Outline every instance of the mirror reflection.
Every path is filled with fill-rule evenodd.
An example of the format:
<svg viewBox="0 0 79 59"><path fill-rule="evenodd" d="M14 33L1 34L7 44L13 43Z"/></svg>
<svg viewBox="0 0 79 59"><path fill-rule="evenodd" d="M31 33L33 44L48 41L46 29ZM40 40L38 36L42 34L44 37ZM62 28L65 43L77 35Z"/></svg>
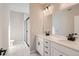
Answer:
<svg viewBox="0 0 79 59"><path fill-rule="evenodd" d="M54 13L52 16L52 34L62 35L66 36L71 33L79 33L79 4L73 6L58 12Z"/></svg>

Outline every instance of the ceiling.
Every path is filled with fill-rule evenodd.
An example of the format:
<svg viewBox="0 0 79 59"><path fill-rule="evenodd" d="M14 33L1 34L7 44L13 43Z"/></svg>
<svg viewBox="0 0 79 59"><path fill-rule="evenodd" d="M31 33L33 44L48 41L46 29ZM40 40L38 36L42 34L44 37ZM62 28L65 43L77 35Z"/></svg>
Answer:
<svg viewBox="0 0 79 59"><path fill-rule="evenodd" d="M28 14L29 14L29 3L12 3L8 4L8 5L10 9L10 10L18 12L22 12Z"/></svg>

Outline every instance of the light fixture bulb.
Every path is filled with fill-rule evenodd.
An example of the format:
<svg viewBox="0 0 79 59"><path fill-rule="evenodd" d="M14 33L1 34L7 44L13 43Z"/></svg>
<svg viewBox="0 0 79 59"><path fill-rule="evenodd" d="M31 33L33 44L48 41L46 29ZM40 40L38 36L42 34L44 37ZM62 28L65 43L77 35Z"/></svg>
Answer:
<svg viewBox="0 0 79 59"><path fill-rule="evenodd" d="M43 10L43 13L47 12L45 11L47 10Z"/></svg>
<svg viewBox="0 0 79 59"><path fill-rule="evenodd" d="M45 10L48 11L47 7Z"/></svg>

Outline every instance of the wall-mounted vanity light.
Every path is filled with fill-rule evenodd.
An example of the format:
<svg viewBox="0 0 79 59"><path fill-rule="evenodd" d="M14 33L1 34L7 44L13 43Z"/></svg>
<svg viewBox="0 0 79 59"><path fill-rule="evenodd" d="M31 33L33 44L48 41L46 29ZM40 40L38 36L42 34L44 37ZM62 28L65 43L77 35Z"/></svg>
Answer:
<svg viewBox="0 0 79 59"><path fill-rule="evenodd" d="M48 10L48 6L46 8L45 7L43 11L45 14Z"/></svg>
<svg viewBox="0 0 79 59"><path fill-rule="evenodd" d="M48 15L53 13L54 6L50 4L46 7L45 7L43 11L44 15Z"/></svg>

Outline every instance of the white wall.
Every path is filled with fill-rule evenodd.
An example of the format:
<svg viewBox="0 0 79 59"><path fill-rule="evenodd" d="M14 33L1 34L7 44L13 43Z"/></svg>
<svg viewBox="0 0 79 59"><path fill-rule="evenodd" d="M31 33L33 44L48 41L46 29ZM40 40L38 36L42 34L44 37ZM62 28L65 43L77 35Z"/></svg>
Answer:
<svg viewBox="0 0 79 59"><path fill-rule="evenodd" d="M30 32L31 30L30 34L31 36L30 37L30 41L31 45L30 48L31 50L35 50L35 48L36 44L35 46L36 40L35 42L36 37L34 37L38 34L43 34L43 12L42 8L40 4L30 4L30 18L31 16L30 21Z"/></svg>
<svg viewBox="0 0 79 59"><path fill-rule="evenodd" d="M22 13L11 11L10 14L10 39L13 40L24 40L24 13Z"/></svg>
<svg viewBox="0 0 79 59"><path fill-rule="evenodd" d="M9 47L9 43L8 45L9 41L8 32L9 20L10 19L8 6L4 6L6 7L2 7L4 8L3 13L4 13L3 18L4 18L3 25L3 38L4 38L3 42L3 46L4 48L8 48Z"/></svg>
<svg viewBox="0 0 79 59"><path fill-rule="evenodd" d="M3 26L3 19L4 21L3 16L3 9L1 3L0 6L0 49L2 46L3 40L2 42L3 38L3 34L2 36L3 32L2 34L3 30L2 32Z"/></svg>
<svg viewBox="0 0 79 59"><path fill-rule="evenodd" d="M0 4L0 49L1 47L7 49L8 49L8 45L9 47L8 42L8 30L9 18L9 10L6 4Z"/></svg>

